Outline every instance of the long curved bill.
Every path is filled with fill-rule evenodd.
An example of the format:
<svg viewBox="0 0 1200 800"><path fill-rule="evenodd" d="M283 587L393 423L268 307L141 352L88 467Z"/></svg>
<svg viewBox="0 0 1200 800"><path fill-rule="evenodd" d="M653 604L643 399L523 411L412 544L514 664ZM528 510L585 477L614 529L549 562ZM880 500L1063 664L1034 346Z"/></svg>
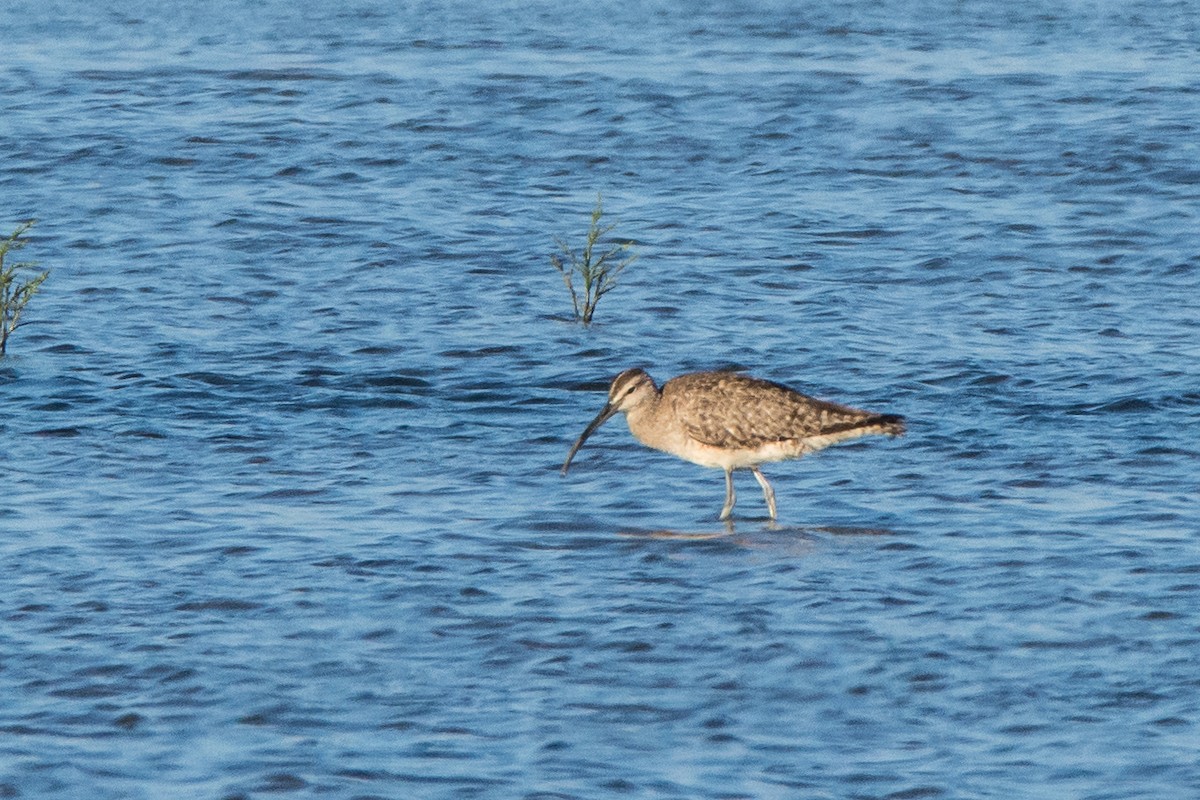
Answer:
<svg viewBox="0 0 1200 800"><path fill-rule="evenodd" d="M561 469L561 474L566 475L572 460L577 452L583 445L590 435L611 417L617 413L618 409L607 402L599 414L592 420L571 448Z"/></svg>

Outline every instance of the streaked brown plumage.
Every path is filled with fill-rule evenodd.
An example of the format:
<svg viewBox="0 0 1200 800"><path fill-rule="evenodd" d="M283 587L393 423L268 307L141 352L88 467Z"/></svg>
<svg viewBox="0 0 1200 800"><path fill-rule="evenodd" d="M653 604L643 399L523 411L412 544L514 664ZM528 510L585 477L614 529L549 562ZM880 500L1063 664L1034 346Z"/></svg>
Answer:
<svg viewBox="0 0 1200 800"><path fill-rule="evenodd" d="M726 501L719 518L728 520L736 500L731 471L742 468L751 470L761 485L771 519L776 519L774 493L758 465L798 457L838 442L868 434L902 435L906 427L903 417L866 411L809 397L784 386L732 372L702 372L683 375L667 381L660 390L642 369L629 369L617 376L610 385L608 402L571 448L561 471L565 474L576 452L596 429L618 412L624 412L631 432L642 443L699 465L724 469L726 481Z"/></svg>

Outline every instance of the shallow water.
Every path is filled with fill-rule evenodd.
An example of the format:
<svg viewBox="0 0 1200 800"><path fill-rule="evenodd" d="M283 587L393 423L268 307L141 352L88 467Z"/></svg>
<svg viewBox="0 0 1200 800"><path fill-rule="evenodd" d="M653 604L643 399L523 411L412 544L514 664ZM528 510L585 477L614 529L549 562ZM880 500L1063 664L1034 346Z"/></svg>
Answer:
<svg viewBox="0 0 1200 800"><path fill-rule="evenodd" d="M1200 565L1196 425L1200 421L1198 17L1189 3L868 3L797 10L785 3L552 6L439 3L81 3L17 1L0 8L0 187L6 228L38 217L27 256L54 270L0 364L0 575L0 797L199 797L1162 798L1200 793ZM737 367L837 400L908 416L908 437L854 443L771 468L781 523L767 526L759 490L745 475L732 531L720 525L721 475L639 447L617 419L593 436L564 480L557 469L615 373L638 364L660 379L696 368ZM568 299L548 260L555 235L578 241L597 193L641 254L586 330L571 323Z"/></svg>

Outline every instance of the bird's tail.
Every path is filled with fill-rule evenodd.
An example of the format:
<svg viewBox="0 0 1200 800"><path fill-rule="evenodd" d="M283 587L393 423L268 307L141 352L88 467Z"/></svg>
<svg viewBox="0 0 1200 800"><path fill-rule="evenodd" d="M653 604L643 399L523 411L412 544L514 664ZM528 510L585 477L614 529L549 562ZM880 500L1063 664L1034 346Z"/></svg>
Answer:
<svg viewBox="0 0 1200 800"><path fill-rule="evenodd" d="M906 422L903 416L892 414L875 414L851 424L847 431L854 431L860 435L877 434L892 436L902 436L906 431Z"/></svg>
<svg viewBox="0 0 1200 800"><path fill-rule="evenodd" d="M891 414L879 414L869 413L850 419L843 419L826 425L815 435L804 438L804 452L811 452L837 443L867 435L876 435L899 436L905 434L906 422L902 416Z"/></svg>

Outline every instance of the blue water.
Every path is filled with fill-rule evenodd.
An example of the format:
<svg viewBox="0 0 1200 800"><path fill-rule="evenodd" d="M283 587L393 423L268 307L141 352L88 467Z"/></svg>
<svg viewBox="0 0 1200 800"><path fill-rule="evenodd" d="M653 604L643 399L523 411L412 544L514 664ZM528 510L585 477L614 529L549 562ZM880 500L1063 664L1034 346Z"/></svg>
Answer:
<svg viewBox="0 0 1200 800"><path fill-rule="evenodd" d="M0 5L0 226L39 219L24 255L53 270L0 365L0 798L1156 798L1200 796L1200 233L1200 15L1190 1L740 3L212 2L14 0ZM909 417L906 438L864 440L769 468L781 521L768 526L759 489L743 474L734 528L718 524L722 476L638 446L618 419L593 436L565 479L557 473L569 445L601 406L608 379L634 365L661 379L698 368L735 367L832 399ZM640 256L582 329L548 260L556 236L578 243L597 194Z"/></svg>

